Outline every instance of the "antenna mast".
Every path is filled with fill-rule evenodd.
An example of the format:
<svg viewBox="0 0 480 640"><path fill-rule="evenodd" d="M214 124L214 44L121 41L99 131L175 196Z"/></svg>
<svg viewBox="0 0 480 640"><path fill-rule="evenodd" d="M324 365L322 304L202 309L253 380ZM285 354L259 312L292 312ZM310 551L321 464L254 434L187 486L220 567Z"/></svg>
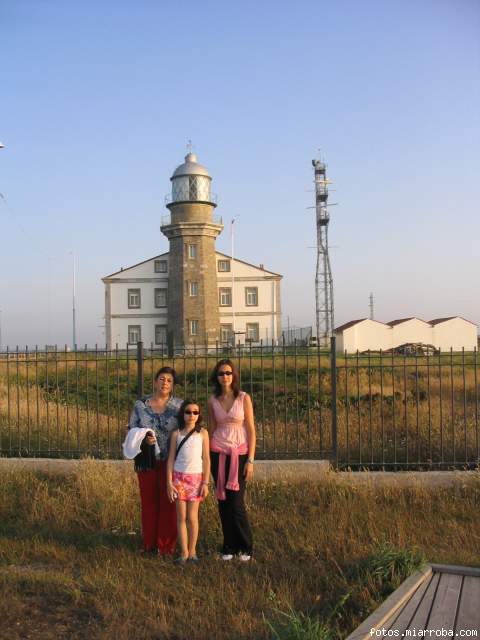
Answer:
<svg viewBox="0 0 480 640"><path fill-rule="evenodd" d="M325 347L329 347L329 338L333 335L334 323L333 281L328 250L328 235L329 213L327 207L329 181L326 176L326 165L323 161L313 159L312 163L314 170L317 241L317 255L315 284L316 304L316 320L317 340L318 344Z"/></svg>
<svg viewBox="0 0 480 640"><path fill-rule="evenodd" d="M371 291L369 298L370 315L370 319L373 320L374 320L374 297L372 292Z"/></svg>

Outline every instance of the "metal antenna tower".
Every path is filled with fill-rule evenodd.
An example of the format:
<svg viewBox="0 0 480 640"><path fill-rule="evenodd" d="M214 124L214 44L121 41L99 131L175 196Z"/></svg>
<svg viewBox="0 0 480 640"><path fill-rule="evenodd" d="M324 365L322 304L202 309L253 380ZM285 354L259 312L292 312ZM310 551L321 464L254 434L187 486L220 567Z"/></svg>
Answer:
<svg viewBox="0 0 480 640"><path fill-rule="evenodd" d="M370 293L369 299L370 315L370 319L373 320L374 320L374 298L373 293Z"/></svg>
<svg viewBox="0 0 480 640"><path fill-rule="evenodd" d="M329 181L326 176L326 165L323 161L313 159L312 163L314 170L315 194L316 223L317 233L317 255L315 284L316 304L316 319L317 341L320 346L329 346L329 339L333 335L334 323L333 281L328 250L328 235L329 213L327 207Z"/></svg>

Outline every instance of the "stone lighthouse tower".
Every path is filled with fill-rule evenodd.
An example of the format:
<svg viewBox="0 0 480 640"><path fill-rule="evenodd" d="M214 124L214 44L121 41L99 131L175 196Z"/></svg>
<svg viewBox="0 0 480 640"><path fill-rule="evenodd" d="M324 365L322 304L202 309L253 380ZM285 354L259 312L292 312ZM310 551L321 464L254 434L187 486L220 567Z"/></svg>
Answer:
<svg viewBox="0 0 480 640"><path fill-rule="evenodd" d="M169 239L168 329L168 342L171 347L211 344L219 339L219 319L215 239L223 229L222 222L213 215L216 204L211 192L211 177L206 168L197 162L196 155L190 152L185 158L185 162L176 168L171 179L172 185L171 196L167 198L167 206L170 211L170 220L161 226L161 232Z"/></svg>

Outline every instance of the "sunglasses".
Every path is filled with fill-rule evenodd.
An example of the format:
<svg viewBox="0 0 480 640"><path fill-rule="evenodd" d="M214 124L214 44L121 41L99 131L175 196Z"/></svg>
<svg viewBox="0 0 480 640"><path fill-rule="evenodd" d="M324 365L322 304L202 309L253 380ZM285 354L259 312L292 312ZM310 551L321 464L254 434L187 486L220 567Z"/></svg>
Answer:
<svg viewBox="0 0 480 640"><path fill-rule="evenodd" d="M200 412L197 410L186 410L184 413L187 415L199 415Z"/></svg>
<svg viewBox="0 0 480 640"><path fill-rule="evenodd" d="M219 377L221 377L233 375L233 372L231 371L220 371L222 372L218 372L217 375Z"/></svg>

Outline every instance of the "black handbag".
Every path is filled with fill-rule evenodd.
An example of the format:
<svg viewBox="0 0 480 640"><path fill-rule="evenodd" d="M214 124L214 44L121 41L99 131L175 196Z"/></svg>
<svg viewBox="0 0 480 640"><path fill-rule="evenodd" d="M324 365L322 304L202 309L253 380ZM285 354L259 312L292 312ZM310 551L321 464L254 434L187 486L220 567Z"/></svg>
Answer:
<svg viewBox="0 0 480 640"><path fill-rule="evenodd" d="M152 445L148 444L146 440L147 436L145 436L140 446L140 453L135 456L134 461L134 468L136 472L144 472L154 470L156 462L155 448L155 444Z"/></svg>

